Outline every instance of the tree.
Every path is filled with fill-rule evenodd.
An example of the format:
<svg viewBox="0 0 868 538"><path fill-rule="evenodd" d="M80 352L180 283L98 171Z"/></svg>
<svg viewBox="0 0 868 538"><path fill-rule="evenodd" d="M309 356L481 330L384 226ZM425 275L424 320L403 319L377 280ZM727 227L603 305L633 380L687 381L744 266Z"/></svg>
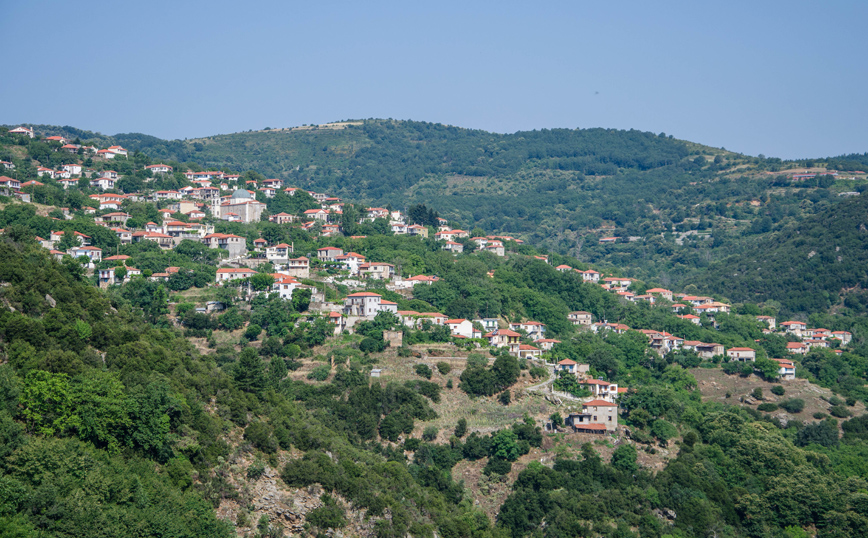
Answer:
<svg viewBox="0 0 868 538"><path fill-rule="evenodd" d="M466 434L467 430L467 422L465 418L461 418L458 422L454 431L455 437L462 438Z"/></svg>
<svg viewBox="0 0 868 538"><path fill-rule="evenodd" d="M490 453L492 457L508 461L515 461L521 454L516 433L511 429L501 429L492 436L491 443Z"/></svg>
<svg viewBox="0 0 868 538"><path fill-rule="evenodd" d="M612 456L611 463L612 467L627 473L633 473L638 469L637 460L637 453L635 447L631 444L621 444L614 452Z"/></svg>
<svg viewBox="0 0 868 538"><path fill-rule="evenodd" d="M274 277L269 274L265 273L258 273L250 277L250 283L252 288L257 291L263 291L270 290L275 281Z"/></svg>
<svg viewBox="0 0 868 538"><path fill-rule="evenodd" d="M264 365L261 358L254 347L246 347L242 351L234 371L234 377L238 388L246 392L257 393L261 392L265 386Z"/></svg>

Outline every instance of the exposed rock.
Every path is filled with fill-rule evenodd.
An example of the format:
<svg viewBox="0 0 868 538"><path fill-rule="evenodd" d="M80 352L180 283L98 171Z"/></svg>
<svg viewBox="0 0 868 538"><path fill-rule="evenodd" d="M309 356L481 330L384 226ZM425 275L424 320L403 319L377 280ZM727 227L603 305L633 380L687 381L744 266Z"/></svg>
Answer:
<svg viewBox="0 0 868 538"><path fill-rule="evenodd" d="M56 301L51 295L47 294L45 296L45 300L47 301L51 308L55 308L56 306Z"/></svg>

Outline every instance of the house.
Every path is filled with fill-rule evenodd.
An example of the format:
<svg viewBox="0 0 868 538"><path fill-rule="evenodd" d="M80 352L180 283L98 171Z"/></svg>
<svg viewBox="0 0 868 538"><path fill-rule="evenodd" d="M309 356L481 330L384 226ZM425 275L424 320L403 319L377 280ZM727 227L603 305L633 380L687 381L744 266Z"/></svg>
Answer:
<svg viewBox="0 0 868 538"><path fill-rule="evenodd" d="M293 251L293 245L282 243L275 246L266 248L266 257L270 262L278 264L283 264L287 263Z"/></svg>
<svg viewBox="0 0 868 538"><path fill-rule="evenodd" d="M287 260L283 272L290 274L292 276L299 278L309 278L309 259L303 256L301 257Z"/></svg>
<svg viewBox="0 0 868 538"><path fill-rule="evenodd" d="M347 265L348 268L351 274L358 274L361 266L365 261L365 257L354 252L351 252L344 255L334 257L337 262Z"/></svg>
<svg viewBox="0 0 868 538"><path fill-rule="evenodd" d="M701 321L700 317L697 316L692 314L689 314L685 315L677 315L678 318L688 321L696 325L701 325Z"/></svg>
<svg viewBox="0 0 868 538"><path fill-rule="evenodd" d="M599 281L601 277L600 273L594 270L590 269L585 271L575 270L582 275L582 281L595 283Z"/></svg>
<svg viewBox="0 0 868 538"><path fill-rule="evenodd" d="M794 380L796 377L795 364L792 360L786 359L776 359L769 359L776 362L779 366L779 371L778 376L783 380Z"/></svg>
<svg viewBox="0 0 868 538"><path fill-rule="evenodd" d="M173 167L163 164L155 164L153 165L144 166L146 170L150 170L152 174L165 174L173 172Z"/></svg>
<svg viewBox="0 0 868 538"><path fill-rule="evenodd" d="M809 348L805 343L799 342L789 342L786 344L786 348L789 353L803 355L807 353Z"/></svg>
<svg viewBox="0 0 868 538"><path fill-rule="evenodd" d="M359 268L361 276L377 280L387 280L394 276L395 268L394 270L394 265L386 263L374 262L361 264Z"/></svg>
<svg viewBox="0 0 868 538"><path fill-rule="evenodd" d="M520 344L518 351L518 358L532 359L542 357L542 350L539 348L531 345L525 344Z"/></svg>
<svg viewBox="0 0 868 538"><path fill-rule="evenodd" d="M16 134L23 135L27 136L32 139L35 135L33 130L22 126L6 131L10 134Z"/></svg>
<svg viewBox="0 0 868 538"><path fill-rule="evenodd" d="M321 209L312 209L304 211L304 217L310 218L324 222L328 222L329 218L329 212L325 210Z"/></svg>
<svg viewBox="0 0 868 538"><path fill-rule="evenodd" d="M616 243L619 238L620 237L614 236L610 237L599 238L599 243L603 244L610 243Z"/></svg>
<svg viewBox="0 0 868 538"><path fill-rule="evenodd" d="M10 170L14 170L15 166L12 162L0 160L0 165L2 165L5 169Z"/></svg>
<svg viewBox="0 0 868 538"><path fill-rule="evenodd" d="M590 326L593 322L593 316L591 313L584 311L577 311L568 313L568 319L573 325Z"/></svg>
<svg viewBox="0 0 868 538"><path fill-rule="evenodd" d="M481 331L474 329L472 322L466 319L460 318L458 319L453 319L447 320L445 324L449 327L450 331L453 336L459 336L467 338L481 338Z"/></svg>
<svg viewBox="0 0 868 538"><path fill-rule="evenodd" d="M618 385L610 382L599 379L586 378L578 380L578 384L584 388L590 391L595 398L608 399L614 399L618 397Z"/></svg>
<svg viewBox="0 0 868 538"><path fill-rule="evenodd" d="M510 323L510 329L514 331L523 330L531 339L536 340L544 338L546 328L545 324L535 321L529 321L525 322L516 322Z"/></svg>
<svg viewBox="0 0 868 538"><path fill-rule="evenodd" d="M852 333L845 331L833 331L832 334L832 338L836 338L841 341L841 345L846 346L851 342L852 338Z"/></svg>
<svg viewBox="0 0 868 538"><path fill-rule="evenodd" d="M344 255L344 253L342 249L335 247L325 247L317 249L317 259L324 261L333 262L337 261L337 258Z"/></svg>
<svg viewBox="0 0 868 538"><path fill-rule="evenodd" d="M274 274L275 280L272 286L272 291L279 294L282 299L291 300L293 292L303 285L292 277L281 274Z"/></svg>
<svg viewBox="0 0 868 538"><path fill-rule="evenodd" d="M428 236L428 230L425 226L417 225L419 224L414 224L407 227L407 233L412 236L417 236L425 238L429 237Z"/></svg>
<svg viewBox="0 0 868 538"><path fill-rule="evenodd" d="M760 322L766 324L770 330L774 331L776 328L776 318L773 316L757 316L756 319Z"/></svg>
<svg viewBox="0 0 868 538"><path fill-rule="evenodd" d="M203 243L213 249L217 248L227 250L229 257L237 257L246 255L247 251L246 243L246 239L237 235L229 234L212 233L204 236L202 240Z"/></svg>
<svg viewBox="0 0 868 538"><path fill-rule="evenodd" d="M136 243L144 240L153 241L159 245L161 249L170 250L175 247L174 240L171 235L165 234L159 232L141 231L137 231L132 234L132 242Z"/></svg>
<svg viewBox="0 0 868 538"><path fill-rule="evenodd" d="M798 337L802 337L807 328L806 323L795 321L788 321L780 324L787 334L792 334Z"/></svg>
<svg viewBox="0 0 868 538"><path fill-rule="evenodd" d="M110 178L101 177L99 178L95 178L90 180L90 186L96 188L103 190L110 190L115 188L115 180Z"/></svg>
<svg viewBox="0 0 868 538"><path fill-rule="evenodd" d="M74 247L68 250L68 254L74 258L78 258L85 255L90 260L90 264L94 264L100 262L102 258L102 249L91 246L77 246L79 247Z"/></svg>
<svg viewBox="0 0 868 538"><path fill-rule="evenodd" d="M255 222L259 222L266 205L254 199L253 194L245 189L237 189L232 195L218 199L213 199L212 213L215 217L225 220L248 223Z"/></svg>
<svg viewBox="0 0 868 538"><path fill-rule="evenodd" d="M297 217L284 212L282 212L277 214L269 216L269 220L278 224L287 224L293 222Z"/></svg>
<svg viewBox="0 0 868 538"><path fill-rule="evenodd" d="M499 329L489 333L484 336L489 341L489 345L495 347L508 347L510 353L516 356L518 355L520 343L519 340L521 336L519 333L506 329Z"/></svg>
<svg viewBox="0 0 868 538"><path fill-rule="evenodd" d="M436 282L440 279L435 276L418 275L404 279L403 280L404 283L409 283L410 288L411 287L417 284L423 284L430 285L435 282Z"/></svg>
<svg viewBox="0 0 868 538"><path fill-rule="evenodd" d="M480 323L483 327L484 331L489 332L497 330L499 326L497 318L481 318L473 321Z"/></svg>
<svg viewBox="0 0 868 538"><path fill-rule="evenodd" d="M505 256L505 249L503 243L499 241L491 241L481 248L481 250L488 252L501 257Z"/></svg>
<svg viewBox="0 0 868 538"><path fill-rule="evenodd" d="M0 176L0 188L4 189L8 193L12 193L17 192L21 189L21 184L19 180L15 179L5 176Z"/></svg>
<svg viewBox="0 0 868 538"><path fill-rule="evenodd" d="M448 320L447 316L437 312L426 312L422 313L418 313L416 314L420 321L419 325L421 326L422 318L428 319L432 324L437 325L445 325Z"/></svg>
<svg viewBox="0 0 868 538"><path fill-rule="evenodd" d="M608 401L596 399L583 404L581 413L571 413L567 419L568 425L572 427L574 431L579 432L601 434L608 432L613 432L617 430L618 410L617 404Z"/></svg>
<svg viewBox="0 0 868 538"><path fill-rule="evenodd" d="M724 355L725 350L723 345L715 343L704 343L700 341L683 341L682 348L688 351L695 351L699 357L705 359L709 359L719 355Z"/></svg>
<svg viewBox="0 0 868 538"><path fill-rule="evenodd" d="M66 171L73 175L81 175L82 171L82 166L79 164L65 164L60 167L65 171Z"/></svg>
<svg viewBox="0 0 868 538"><path fill-rule="evenodd" d="M673 292L662 288L653 288L646 290L646 294L653 295L658 295L668 301L672 301L673 297Z"/></svg>
<svg viewBox="0 0 868 538"><path fill-rule="evenodd" d="M348 295L345 299L343 311L344 315L371 318L375 317L378 312L385 311L390 311L397 314L397 305L391 302L382 300L382 296L378 294L370 292L359 292Z"/></svg>
<svg viewBox="0 0 868 538"><path fill-rule="evenodd" d="M747 361L755 362L756 358L756 351L750 348L742 347L734 347L726 350L726 356L732 361L748 362Z"/></svg>
<svg viewBox="0 0 868 538"><path fill-rule="evenodd" d="M559 361L555 367L556 371L565 371L574 375L586 375L588 372L590 367L586 364L579 364L570 359L564 359Z"/></svg>
<svg viewBox="0 0 868 538"><path fill-rule="evenodd" d="M219 268L216 272L216 281L218 284L224 282L249 278L258 273L257 272L248 268Z"/></svg>
<svg viewBox="0 0 868 538"><path fill-rule="evenodd" d="M447 241L443 246L442 249L451 252L455 254L463 252L463 244L451 241Z"/></svg>
<svg viewBox="0 0 868 538"><path fill-rule="evenodd" d="M132 217L129 214L122 212L110 212L94 219L96 222L119 223L125 226L126 222Z"/></svg>
<svg viewBox="0 0 868 538"><path fill-rule="evenodd" d="M561 343L561 341L554 339L548 339L544 338L536 341L535 343L538 344L543 351L549 351L553 348L555 344Z"/></svg>
<svg viewBox="0 0 868 538"><path fill-rule="evenodd" d="M106 150L108 151L115 155L126 156L128 155L128 150L125 149L120 146L111 146Z"/></svg>
<svg viewBox="0 0 868 538"><path fill-rule="evenodd" d="M52 169L44 167L38 167L36 173L38 177L48 176L50 178L54 178L55 176L55 171Z"/></svg>

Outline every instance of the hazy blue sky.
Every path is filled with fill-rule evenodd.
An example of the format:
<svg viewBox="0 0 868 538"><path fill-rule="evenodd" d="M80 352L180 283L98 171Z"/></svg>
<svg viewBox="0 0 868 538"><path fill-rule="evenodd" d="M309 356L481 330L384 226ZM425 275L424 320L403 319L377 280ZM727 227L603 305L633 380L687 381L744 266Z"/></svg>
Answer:
<svg viewBox="0 0 868 538"><path fill-rule="evenodd" d="M182 138L353 118L386 117L429 121L501 132L558 127L604 127L648 130L755 155L804 157L868 151L868 1L611 2L607 1L495 2L331 2L237 1L57 2L0 0L0 34L3 40L0 121L70 125L105 133L142 132L165 138Z"/></svg>

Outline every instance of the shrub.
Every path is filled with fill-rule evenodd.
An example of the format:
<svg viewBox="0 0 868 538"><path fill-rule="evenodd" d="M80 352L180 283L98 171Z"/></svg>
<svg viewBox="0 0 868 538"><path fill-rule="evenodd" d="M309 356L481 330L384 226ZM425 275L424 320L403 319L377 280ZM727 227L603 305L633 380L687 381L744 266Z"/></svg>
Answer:
<svg viewBox="0 0 868 538"><path fill-rule="evenodd" d="M425 364L417 364L415 367L415 373L418 375L427 379L431 379L433 373L430 367Z"/></svg>
<svg viewBox="0 0 868 538"><path fill-rule="evenodd" d="M421 444L421 440L414 438L408 438L404 443L404 450L407 451L414 451L414 452L418 449Z"/></svg>
<svg viewBox="0 0 868 538"><path fill-rule="evenodd" d="M757 406L757 410L765 412L770 412L774 411L778 409L777 405L773 403L764 403Z"/></svg>
<svg viewBox="0 0 868 538"><path fill-rule="evenodd" d="M529 369L530 375L535 379L544 377L548 375L548 371L546 368L539 366L534 366Z"/></svg>
<svg viewBox="0 0 868 538"><path fill-rule="evenodd" d="M308 379L319 381L325 381L328 377L330 373L330 366L323 364L315 367L307 376Z"/></svg>
<svg viewBox="0 0 868 538"><path fill-rule="evenodd" d="M498 398L499 402L504 405L509 405L511 401L511 394L509 390L506 390L501 393Z"/></svg>
<svg viewBox="0 0 868 538"><path fill-rule="evenodd" d="M814 419L821 420L829 416L825 413L820 412L816 412L812 415Z"/></svg>
<svg viewBox="0 0 868 538"><path fill-rule="evenodd" d="M675 426L663 419L656 419L651 426L651 433L661 441L665 442L677 436L678 432Z"/></svg>
<svg viewBox="0 0 868 538"><path fill-rule="evenodd" d="M504 459L503 459L493 457L489 459L482 472L487 476L491 476L492 474L499 475L506 475L511 471L512 463Z"/></svg>
<svg viewBox="0 0 868 538"><path fill-rule="evenodd" d="M461 418L458 422L454 431L454 435L459 438L463 437L467 431L467 422L465 418Z"/></svg>
<svg viewBox="0 0 868 538"><path fill-rule="evenodd" d="M400 357L407 358L405 357L410 357L412 354L412 350L407 346L403 346L398 349L397 354Z"/></svg>
<svg viewBox="0 0 868 538"><path fill-rule="evenodd" d="M563 419L559 413L556 412L551 415L550 416L549 418L553 426L560 428L564 425Z"/></svg>
<svg viewBox="0 0 868 538"><path fill-rule="evenodd" d="M843 405L834 405L829 412L833 417L840 418L846 418L850 416L851 412Z"/></svg>
<svg viewBox="0 0 868 538"><path fill-rule="evenodd" d="M318 508L311 511L306 514L306 521L312 525L321 529L336 528L341 528L347 525L347 521L344 508L340 506L334 498L327 494L323 494L320 498L323 504Z"/></svg>
<svg viewBox="0 0 868 538"><path fill-rule="evenodd" d="M855 405L857 400L853 397L847 397L846 400L846 405L850 407L856 406Z"/></svg>
<svg viewBox="0 0 868 538"><path fill-rule="evenodd" d="M442 361L436 363L436 367L438 371L441 375L447 375L451 370L451 366L447 363Z"/></svg>
<svg viewBox="0 0 868 538"><path fill-rule="evenodd" d="M776 385L771 388L771 391L774 395L781 396L785 394L785 390L783 386L779 385Z"/></svg>
<svg viewBox="0 0 868 538"><path fill-rule="evenodd" d="M829 405L836 406L841 405L844 403L840 398L836 396L831 396L827 401L831 404Z"/></svg>
<svg viewBox="0 0 868 538"><path fill-rule="evenodd" d="M805 403L803 399L791 398L780 403L779 406L789 413L798 413L802 411L805 407Z"/></svg>
<svg viewBox="0 0 868 538"><path fill-rule="evenodd" d="M254 481L258 480L264 473L266 467L262 463L257 461L250 465L247 470L246 473L247 478Z"/></svg>
<svg viewBox="0 0 868 538"><path fill-rule="evenodd" d="M451 379L449 379L446 384L446 388L451 390L452 388L453 390L453 380Z"/></svg>
<svg viewBox="0 0 868 538"><path fill-rule="evenodd" d="M244 336L246 339L252 341L257 339L262 331L261 325L254 324L250 324L245 331Z"/></svg>
<svg viewBox="0 0 868 538"><path fill-rule="evenodd" d="M433 426L429 426L424 429L424 431L421 438L425 441L431 442L435 440L438 434L438 429Z"/></svg>
<svg viewBox="0 0 868 538"><path fill-rule="evenodd" d="M751 393L752 397L756 399L761 400L763 399L763 392L761 387L757 387Z"/></svg>
<svg viewBox="0 0 868 538"><path fill-rule="evenodd" d="M267 423L261 422L253 422L245 428L244 438L250 442L255 447L266 453L273 453L277 451L278 445L273 435L273 429Z"/></svg>

